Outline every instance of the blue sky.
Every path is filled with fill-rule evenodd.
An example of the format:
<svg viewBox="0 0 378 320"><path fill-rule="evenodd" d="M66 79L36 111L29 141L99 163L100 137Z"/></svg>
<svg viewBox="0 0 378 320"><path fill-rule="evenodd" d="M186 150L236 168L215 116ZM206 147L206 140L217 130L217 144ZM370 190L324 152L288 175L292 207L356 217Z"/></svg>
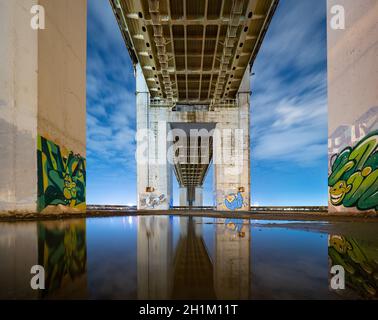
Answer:
<svg viewBox="0 0 378 320"><path fill-rule="evenodd" d="M300 0L281 0L254 66L251 88L253 92L251 100L251 169L252 203L256 205L327 205L327 92L326 59L326 1ZM88 0L88 49L87 72L87 203L92 204L136 204L135 124L135 80L130 59L108 0ZM207 176L204 196L206 204L212 204L212 169ZM174 178L174 203L178 200L177 183Z"/></svg>

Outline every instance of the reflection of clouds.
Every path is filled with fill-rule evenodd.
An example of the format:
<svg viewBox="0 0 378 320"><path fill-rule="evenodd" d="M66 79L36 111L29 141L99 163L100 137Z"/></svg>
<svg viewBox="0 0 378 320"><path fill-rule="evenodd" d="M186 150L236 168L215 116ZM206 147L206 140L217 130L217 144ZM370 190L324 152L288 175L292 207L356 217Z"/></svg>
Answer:
<svg viewBox="0 0 378 320"><path fill-rule="evenodd" d="M261 299L311 299L330 298L331 294L328 290L328 270L327 247L327 239L319 234L310 232L278 228L271 229L265 228L254 229L252 233L252 269L251 290L252 298Z"/></svg>

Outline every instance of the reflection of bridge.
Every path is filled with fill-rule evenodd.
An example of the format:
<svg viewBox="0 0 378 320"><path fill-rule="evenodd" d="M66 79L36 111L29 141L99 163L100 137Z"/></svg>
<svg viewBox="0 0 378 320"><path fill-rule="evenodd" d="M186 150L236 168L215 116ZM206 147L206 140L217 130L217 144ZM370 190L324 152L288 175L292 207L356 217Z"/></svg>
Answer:
<svg viewBox="0 0 378 320"><path fill-rule="evenodd" d="M172 218L166 217L139 217L138 244L138 299L209 299L213 298L224 299L249 298L250 258L250 241L249 226L247 222L243 228L244 233L242 237L231 226L227 227L224 219L218 219L216 224L209 225L214 227L214 233L210 233L211 241L205 241L202 232L202 218L183 217L179 218L180 224L178 239L175 241L173 222ZM173 242L177 242L176 246Z"/></svg>
<svg viewBox="0 0 378 320"><path fill-rule="evenodd" d="M196 220L191 217L188 217L183 227L185 234L181 234L177 248L174 263L174 282L172 298L179 299L186 299L205 298L210 299L215 297L213 282L213 266L208 254L205 243L199 232L196 232L195 227Z"/></svg>

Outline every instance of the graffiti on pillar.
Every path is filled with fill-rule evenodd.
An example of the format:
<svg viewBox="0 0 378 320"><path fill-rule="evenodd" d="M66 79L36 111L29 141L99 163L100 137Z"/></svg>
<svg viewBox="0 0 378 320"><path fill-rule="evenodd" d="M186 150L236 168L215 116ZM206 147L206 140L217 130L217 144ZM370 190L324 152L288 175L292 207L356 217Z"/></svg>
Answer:
<svg viewBox="0 0 378 320"><path fill-rule="evenodd" d="M84 211L86 207L85 201L86 185L86 160L81 156L65 149L48 140L43 137L39 136L38 141L37 157L38 161L38 211L42 212L46 209L52 206L61 206L80 211Z"/></svg>
<svg viewBox="0 0 378 320"><path fill-rule="evenodd" d="M359 210L378 210L378 129L365 136L353 147L346 147L340 152L332 156L330 161L330 173L328 181L330 201L333 206L343 206L349 208L356 208Z"/></svg>
<svg viewBox="0 0 378 320"><path fill-rule="evenodd" d="M337 291L341 294L354 295L357 297L377 299L378 297L378 284L377 280L378 268L378 253L375 246L369 243L354 239L354 238L335 235L330 235L328 241L328 252L330 267L337 265L341 265L345 271L345 282L346 290Z"/></svg>
<svg viewBox="0 0 378 320"><path fill-rule="evenodd" d="M158 208L162 204L167 202L167 199L165 195L163 194L157 195L159 194L151 193L146 193L141 196L140 203L140 207L143 209L154 209Z"/></svg>
<svg viewBox="0 0 378 320"><path fill-rule="evenodd" d="M217 193L218 205L221 209L225 210L234 211L242 209L248 207L248 203L245 200L245 198L242 191L237 191L237 192L229 190L227 191L222 191Z"/></svg>
<svg viewBox="0 0 378 320"><path fill-rule="evenodd" d="M353 125L344 125L340 126L333 132L329 138L328 145L328 153L331 155L338 153L347 146L351 146L356 144L358 142L365 136L371 132L378 129L378 106L371 108L355 121Z"/></svg>
<svg viewBox="0 0 378 320"><path fill-rule="evenodd" d="M224 203L227 208L228 209L232 211L239 209L241 209L243 206L243 197L240 191L236 194L230 194L225 198Z"/></svg>
<svg viewBox="0 0 378 320"><path fill-rule="evenodd" d="M85 221L81 220L76 221L64 222L43 222L38 224L38 262L45 268L45 290L41 290L42 297L51 297L64 295L66 289L70 295L75 287L75 294L85 296L86 292L86 262L87 258L86 245L86 226Z"/></svg>

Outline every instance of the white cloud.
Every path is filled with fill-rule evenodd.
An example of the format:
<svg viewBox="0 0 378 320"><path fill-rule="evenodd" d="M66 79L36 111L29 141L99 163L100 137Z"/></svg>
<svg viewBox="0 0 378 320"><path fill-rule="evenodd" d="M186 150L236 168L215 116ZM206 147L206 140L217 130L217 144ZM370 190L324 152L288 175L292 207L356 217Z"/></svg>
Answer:
<svg viewBox="0 0 378 320"><path fill-rule="evenodd" d="M251 133L252 149L252 159L256 161L260 160L276 162L289 161L301 166L310 166L315 164L327 154L327 88L325 34L325 5L314 4L312 0L306 0L298 1L288 0L281 3L273 20L271 26L254 67L255 75L252 80L252 113L251 117L252 125Z"/></svg>
<svg viewBox="0 0 378 320"><path fill-rule="evenodd" d="M136 170L134 157L135 151L135 100L133 71L129 56L113 13L108 0L90 0L88 4L89 17L88 22L88 33L89 41L87 75L87 146L90 166L92 171L100 168L105 169L109 172L115 169L115 164L119 165L116 170L131 173Z"/></svg>

